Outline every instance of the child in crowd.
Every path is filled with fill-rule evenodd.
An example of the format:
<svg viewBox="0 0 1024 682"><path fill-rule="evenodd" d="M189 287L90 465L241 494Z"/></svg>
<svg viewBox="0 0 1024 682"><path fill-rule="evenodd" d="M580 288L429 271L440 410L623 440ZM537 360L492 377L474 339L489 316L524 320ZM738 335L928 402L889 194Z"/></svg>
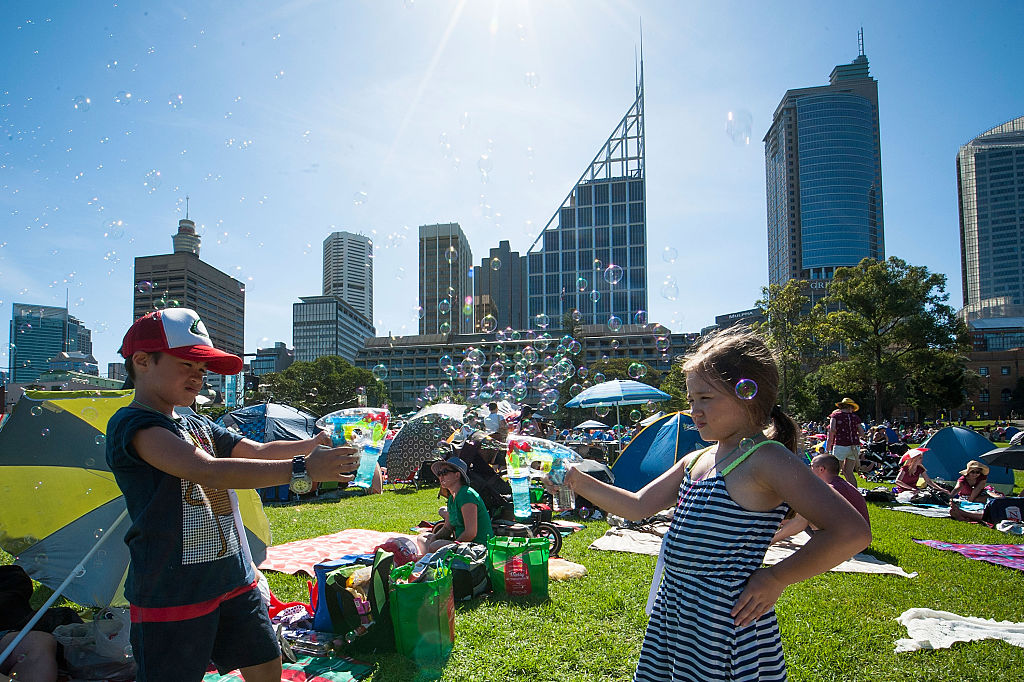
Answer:
<svg viewBox="0 0 1024 682"><path fill-rule="evenodd" d="M311 481L348 481L359 460L351 448L315 447L331 443L326 432L305 441L282 441L263 444L247 440L200 416L176 414L174 407L191 405L201 389L206 371L233 375L242 370L242 359L214 347L200 318L192 309L174 308L150 313L136 321L126 334L120 351L136 389L133 402L109 419L106 458L124 497L132 524L124 538L132 558L124 590L130 603L132 652L138 665L137 682L201 680L211 660L223 674L238 667L247 682L281 680L280 650L259 592L234 490L281 485L291 478L296 490L311 487Z"/></svg>
<svg viewBox="0 0 1024 682"><path fill-rule="evenodd" d="M901 460L901 466L895 480L896 487L901 491L908 491L917 492L919 483L922 479L927 487L937 492L948 494L948 490L938 485L928 476L925 468L922 463L924 453L919 449L914 449L905 454Z"/></svg>
<svg viewBox="0 0 1024 682"><path fill-rule="evenodd" d="M671 527L664 540L652 590L653 607L634 680L652 682L691 680L782 680L787 677L774 605L786 587L828 570L867 546L872 538L864 519L796 456L798 426L775 403L779 383L776 361L762 340L751 332L727 330L708 337L683 364L691 415L702 439L717 444L687 456L637 493L607 485L573 468L568 472L564 483L610 513L634 520L649 517L668 507L676 507ZM803 548L775 566L760 568L766 549L790 507L820 529Z"/></svg>

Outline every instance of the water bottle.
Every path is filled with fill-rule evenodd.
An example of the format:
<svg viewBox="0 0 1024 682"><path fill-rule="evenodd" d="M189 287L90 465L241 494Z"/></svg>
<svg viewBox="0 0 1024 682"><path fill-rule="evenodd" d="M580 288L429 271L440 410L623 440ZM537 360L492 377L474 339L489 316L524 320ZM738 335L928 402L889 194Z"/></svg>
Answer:
<svg viewBox="0 0 1024 682"><path fill-rule="evenodd" d="M352 446L360 452L360 462L352 486L367 488L371 487L381 448L375 444L373 439L365 428L352 428Z"/></svg>
<svg viewBox="0 0 1024 682"><path fill-rule="evenodd" d="M530 502L529 481L529 470L525 453L529 449L529 445L520 441L509 440L507 456L509 482L512 489L514 516L519 519L529 519L532 514Z"/></svg>
<svg viewBox="0 0 1024 682"><path fill-rule="evenodd" d="M575 493L569 486L564 484L565 477L569 469L583 460L577 453L573 452L567 454L556 450L549 478L553 484L560 486L558 492L553 499L555 512L569 511L575 508Z"/></svg>

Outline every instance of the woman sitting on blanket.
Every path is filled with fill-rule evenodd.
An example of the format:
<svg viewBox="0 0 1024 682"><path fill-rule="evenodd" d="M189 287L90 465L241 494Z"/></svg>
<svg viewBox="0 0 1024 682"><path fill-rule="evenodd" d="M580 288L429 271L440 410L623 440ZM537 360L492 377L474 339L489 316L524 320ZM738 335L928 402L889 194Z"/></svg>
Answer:
<svg viewBox="0 0 1024 682"><path fill-rule="evenodd" d="M440 493L447 498L447 506L439 510L444 520L443 524L436 532L424 534L424 552L432 552L452 542L472 542L486 545L488 539L494 535L488 510L477 492L469 486L468 467L460 457L451 457L447 460L435 462L430 469L438 478L441 488Z"/></svg>
<svg viewBox="0 0 1024 682"><path fill-rule="evenodd" d="M894 482L900 491L908 491L917 492L919 483L923 479L927 487L939 492L948 494L950 492L937 484L928 476L922 463L923 455L922 450L912 450L904 456L903 463Z"/></svg>
<svg viewBox="0 0 1024 682"><path fill-rule="evenodd" d="M987 478L990 468L985 464L976 460L971 460L963 470L951 494L955 498L963 498L971 502L985 502L988 497L1004 497L987 484Z"/></svg>

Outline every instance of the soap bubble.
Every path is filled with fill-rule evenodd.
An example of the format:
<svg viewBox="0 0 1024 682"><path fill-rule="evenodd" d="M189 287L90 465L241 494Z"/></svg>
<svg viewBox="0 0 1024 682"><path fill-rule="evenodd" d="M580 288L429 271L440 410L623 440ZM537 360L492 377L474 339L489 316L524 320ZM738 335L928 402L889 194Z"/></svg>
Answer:
<svg viewBox="0 0 1024 682"><path fill-rule="evenodd" d="M739 110L727 112L726 133L735 144L740 145L749 145L752 128L752 114L748 111L744 109L737 109Z"/></svg>
<svg viewBox="0 0 1024 682"><path fill-rule="evenodd" d="M147 190L148 193L152 194L161 185L162 181L161 172L155 169L148 170L144 177L143 185Z"/></svg>
<svg viewBox="0 0 1024 682"><path fill-rule="evenodd" d="M459 257L458 250L453 246L449 246L445 252L445 258L449 264L453 265L457 263Z"/></svg>
<svg viewBox="0 0 1024 682"><path fill-rule="evenodd" d="M89 457L84 460L84 464L86 468L90 468L94 466L95 466L96 462L95 458Z"/></svg>
<svg viewBox="0 0 1024 682"><path fill-rule="evenodd" d="M578 309L574 309L571 313L571 319L575 322L580 322L582 319L582 313Z"/></svg>
<svg viewBox="0 0 1024 682"><path fill-rule="evenodd" d="M481 319L480 324L480 328L481 332L486 333L490 333L494 331L496 327L497 323L496 318L492 315L488 314Z"/></svg>
<svg viewBox="0 0 1024 682"><path fill-rule="evenodd" d="M153 289L153 283L149 281L142 281L137 284L136 289L139 293L151 293Z"/></svg>
<svg viewBox="0 0 1024 682"><path fill-rule="evenodd" d="M592 379L595 384L605 383L606 379L605 375L601 372L594 372Z"/></svg>
<svg viewBox="0 0 1024 682"><path fill-rule="evenodd" d="M73 99L73 107L76 111L83 112L90 110L91 102L90 98L81 95L77 96Z"/></svg>
<svg viewBox="0 0 1024 682"><path fill-rule="evenodd" d="M43 428L40 433L41 437L47 437L50 433L50 429L48 428Z"/></svg>
<svg viewBox="0 0 1024 682"><path fill-rule="evenodd" d="M31 415L34 416L38 416L42 414L42 407L38 405L34 405L30 410Z"/></svg>
<svg viewBox="0 0 1024 682"><path fill-rule="evenodd" d="M638 409L634 409L630 411L629 416L630 421L634 422L638 422L642 417L642 413Z"/></svg>
<svg viewBox="0 0 1024 682"><path fill-rule="evenodd" d="M678 256L678 252L676 248L669 246L665 246L662 252L662 259L667 263L671 264L675 262Z"/></svg>
<svg viewBox="0 0 1024 682"><path fill-rule="evenodd" d="M620 318L614 315L613 315L608 318L607 323L608 328L613 332L617 332L621 329L622 323Z"/></svg>
<svg viewBox="0 0 1024 682"><path fill-rule="evenodd" d="M353 205L358 207L364 205L367 200L367 193L363 191L356 191L352 196Z"/></svg>
<svg viewBox="0 0 1024 682"><path fill-rule="evenodd" d="M600 406L595 408L595 415L600 418L606 417L610 413L610 408L606 406Z"/></svg>
<svg viewBox="0 0 1024 682"><path fill-rule="evenodd" d="M655 338L655 345L656 349L660 352L665 352L669 349L670 345L670 339L665 336L660 336Z"/></svg>
<svg viewBox="0 0 1024 682"><path fill-rule="evenodd" d="M490 260L490 267L492 271L497 271L501 269L502 263L500 259L495 257Z"/></svg>
<svg viewBox="0 0 1024 682"><path fill-rule="evenodd" d="M389 372L388 368L382 364L378 364L373 367L372 372L376 378L382 381L388 378Z"/></svg>
<svg viewBox="0 0 1024 682"><path fill-rule="evenodd" d="M663 298L670 301L674 301L678 298L679 292L677 284L672 276L668 276L662 284L661 293Z"/></svg>
<svg viewBox="0 0 1024 682"><path fill-rule="evenodd" d="M421 306L416 306L415 311L418 319L423 319L425 315L425 311L423 307Z"/></svg>
<svg viewBox="0 0 1024 682"><path fill-rule="evenodd" d="M97 418L99 414L98 410L94 407L90 406L86 406L79 412L82 418L88 421Z"/></svg>
<svg viewBox="0 0 1024 682"><path fill-rule="evenodd" d="M485 183L488 181L490 174L493 169L493 161L487 153L481 155L481 156L477 163L478 169L481 175L481 182Z"/></svg>
<svg viewBox="0 0 1024 682"><path fill-rule="evenodd" d="M647 322L647 312L643 310L637 310L633 315L632 320L632 324L637 325L645 325Z"/></svg>
<svg viewBox="0 0 1024 682"><path fill-rule="evenodd" d="M601 293L595 289L590 292L590 298L595 304L599 301L601 297Z"/></svg>
<svg viewBox="0 0 1024 682"><path fill-rule="evenodd" d="M623 271L621 267L611 263L604 271L604 278L609 284L614 285L618 284L621 280L623 275Z"/></svg>
<svg viewBox="0 0 1024 682"><path fill-rule="evenodd" d="M125 232L123 220L118 219L105 222L104 229L104 237L110 239L119 239L123 237Z"/></svg>
<svg viewBox="0 0 1024 682"><path fill-rule="evenodd" d="M535 323L538 328L544 329L548 327L550 323L550 320L548 315L544 313L541 313L535 316Z"/></svg>
<svg viewBox="0 0 1024 682"><path fill-rule="evenodd" d="M168 96L168 103L173 110L179 109L183 104L183 97L181 94L173 93Z"/></svg>
<svg viewBox="0 0 1024 682"><path fill-rule="evenodd" d="M620 346L620 342L616 339L612 339L609 345L613 350L617 350Z"/></svg>
<svg viewBox="0 0 1024 682"><path fill-rule="evenodd" d="M587 279L584 277L577 277L576 284L577 288L581 293L587 290L589 284Z"/></svg>
<svg viewBox="0 0 1024 682"><path fill-rule="evenodd" d="M603 264L601 260L597 258L595 258L593 262L593 266L595 271L599 271L603 269Z"/></svg>
<svg viewBox="0 0 1024 682"><path fill-rule="evenodd" d="M446 321L439 324L439 332L442 334L448 334L451 330L451 324Z"/></svg>
<svg viewBox="0 0 1024 682"><path fill-rule="evenodd" d="M751 379L740 379L735 386L735 392L738 398L745 400L751 400L757 395L758 387L755 381Z"/></svg>
<svg viewBox="0 0 1024 682"><path fill-rule="evenodd" d="M628 373L631 378L638 380L643 378L647 373L647 368L645 364L633 362L628 366Z"/></svg>
<svg viewBox="0 0 1024 682"><path fill-rule="evenodd" d="M528 87L535 89L539 86L539 76L534 71L530 71L525 73L524 80Z"/></svg>
<svg viewBox="0 0 1024 682"><path fill-rule="evenodd" d="M131 102L132 98L132 93L122 90L117 93L114 97L114 102L126 106Z"/></svg>
<svg viewBox="0 0 1024 682"><path fill-rule="evenodd" d="M97 434L95 438L93 438L93 442L97 445L107 445L107 437L101 433Z"/></svg>
<svg viewBox="0 0 1024 682"><path fill-rule="evenodd" d="M451 309L451 303L449 299L445 298L440 300L438 304L438 312L442 315L446 315L450 313Z"/></svg>

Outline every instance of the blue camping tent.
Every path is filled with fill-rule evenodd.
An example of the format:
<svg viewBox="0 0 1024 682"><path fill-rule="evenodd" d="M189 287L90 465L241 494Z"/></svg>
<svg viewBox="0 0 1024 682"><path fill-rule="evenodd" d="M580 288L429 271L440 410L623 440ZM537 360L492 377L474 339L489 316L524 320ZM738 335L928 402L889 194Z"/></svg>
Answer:
<svg viewBox="0 0 1024 682"><path fill-rule="evenodd" d="M302 440L312 437L318 430L315 426L316 418L312 415L287 405L272 403L250 405L225 414L217 421L229 429L233 427L247 438L260 443L282 440Z"/></svg>
<svg viewBox="0 0 1024 682"><path fill-rule="evenodd" d="M1012 437L1022 430L1014 426L1010 426L1005 428L1004 436L1004 440L1008 442Z"/></svg>
<svg viewBox="0 0 1024 682"><path fill-rule="evenodd" d="M613 464L612 469L615 479L615 485L633 492L638 491L666 471L677 461L690 452L710 444L701 440L691 418L679 412L666 414L637 433Z"/></svg>
<svg viewBox="0 0 1024 682"><path fill-rule="evenodd" d="M982 435L967 428L952 426L939 430L920 446L925 451L921 462L931 478L952 483L960 477L960 472L970 460L980 460L980 455L995 449L995 445ZM1014 481L1013 470L1003 467L992 467L988 477L988 483L1001 492L1008 493L1012 491Z"/></svg>

